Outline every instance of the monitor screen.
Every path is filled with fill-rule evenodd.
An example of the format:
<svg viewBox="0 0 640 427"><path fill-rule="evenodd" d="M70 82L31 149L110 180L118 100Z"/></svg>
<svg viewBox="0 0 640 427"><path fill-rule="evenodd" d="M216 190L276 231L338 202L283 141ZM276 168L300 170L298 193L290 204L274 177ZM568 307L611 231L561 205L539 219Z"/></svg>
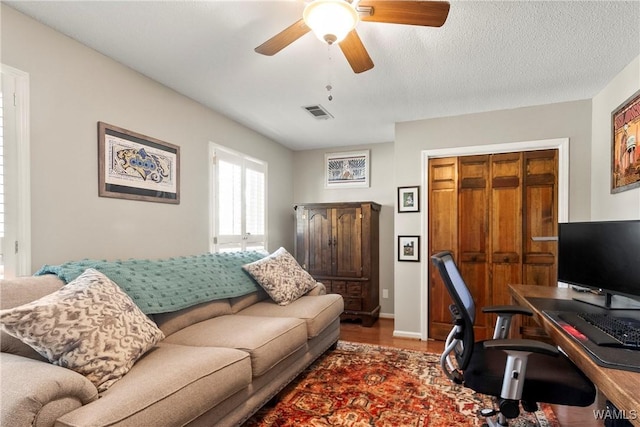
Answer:
<svg viewBox="0 0 640 427"><path fill-rule="evenodd" d="M570 284L607 291L613 294L619 294L631 297L635 299L640 299L640 220L615 221L560 223L558 237L558 281Z"/></svg>

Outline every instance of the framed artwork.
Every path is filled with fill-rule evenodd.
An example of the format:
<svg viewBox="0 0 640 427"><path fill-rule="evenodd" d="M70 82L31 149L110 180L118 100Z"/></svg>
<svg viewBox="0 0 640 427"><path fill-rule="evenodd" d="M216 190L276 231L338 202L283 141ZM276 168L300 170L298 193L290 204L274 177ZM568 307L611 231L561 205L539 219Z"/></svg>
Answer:
<svg viewBox="0 0 640 427"><path fill-rule="evenodd" d="M420 262L420 236L398 236L398 261Z"/></svg>
<svg viewBox="0 0 640 427"><path fill-rule="evenodd" d="M415 186L411 187L398 187L398 213L409 212L420 212L419 198L419 194L420 186Z"/></svg>
<svg viewBox="0 0 640 427"><path fill-rule="evenodd" d="M98 146L99 196L135 200L179 204L180 200L179 176L180 158L180 148L172 144L98 121Z"/></svg>
<svg viewBox="0 0 640 427"><path fill-rule="evenodd" d="M334 153L325 153L325 188L346 188L369 187L369 171L370 167L369 150Z"/></svg>
<svg viewBox="0 0 640 427"><path fill-rule="evenodd" d="M611 193L616 193L640 187L640 152L638 149L638 141L640 137L640 91L638 91L615 110L612 114L612 162Z"/></svg>

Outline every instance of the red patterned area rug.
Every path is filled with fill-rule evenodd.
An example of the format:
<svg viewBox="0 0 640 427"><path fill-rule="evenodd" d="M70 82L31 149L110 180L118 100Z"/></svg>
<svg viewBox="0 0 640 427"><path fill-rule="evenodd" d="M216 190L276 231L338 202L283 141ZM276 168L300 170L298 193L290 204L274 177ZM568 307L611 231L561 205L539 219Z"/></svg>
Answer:
<svg viewBox="0 0 640 427"><path fill-rule="evenodd" d="M277 396L276 403L264 407L245 423L244 427L331 426L435 426L481 426L485 420L477 416L478 410L493 406L491 398L473 392L466 388L452 383L442 374L439 365L439 355L393 348L352 343L340 341L336 350L330 351L315 362ZM557 419L549 406L544 405L537 413L524 413L517 422L512 422L512 426L559 427Z"/></svg>

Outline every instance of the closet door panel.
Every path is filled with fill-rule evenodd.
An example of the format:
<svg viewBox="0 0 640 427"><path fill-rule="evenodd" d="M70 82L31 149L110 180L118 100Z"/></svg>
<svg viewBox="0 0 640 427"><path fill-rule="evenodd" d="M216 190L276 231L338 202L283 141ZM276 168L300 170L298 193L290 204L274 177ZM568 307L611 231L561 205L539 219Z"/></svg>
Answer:
<svg viewBox="0 0 640 427"><path fill-rule="evenodd" d="M523 207L524 211L523 266L523 283L531 285L548 286L557 286L557 240L553 240L557 237L558 208L557 175L557 150L545 150L524 153L524 182ZM546 334L533 319L518 319L521 323L520 332L525 337L537 339L544 339Z"/></svg>
<svg viewBox="0 0 640 427"><path fill-rule="evenodd" d="M492 275L491 282L491 304L496 305L508 304L510 300L508 289L508 284L522 282L522 172L521 153L510 153L505 154L493 155L491 161L491 189L490 212L491 254Z"/></svg>
<svg viewBox="0 0 640 427"><path fill-rule="evenodd" d="M462 275L477 303L476 310L475 334L478 339L488 338L492 334L491 317L482 313L481 309L490 294L489 289L489 272L487 239L488 227L489 167L489 155L483 156L467 156L459 158L458 224L459 236L458 248L459 252L458 262Z"/></svg>
<svg viewBox="0 0 640 427"><path fill-rule="evenodd" d="M548 270L545 274L532 274L525 278L525 283L548 286L555 286L554 279L556 272L557 241L553 239L557 237L557 150L546 150L537 152L528 152L524 154L525 175L524 180L524 219L525 223L523 245L524 243L524 257L525 271Z"/></svg>
<svg viewBox="0 0 640 427"><path fill-rule="evenodd" d="M458 237L457 229L458 219L457 158L430 159L428 171L429 175L429 255L444 251L450 251L457 255ZM443 284L442 280L436 270L429 265L430 276L429 291L429 334L431 338L444 340L451 329L451 315L448 308L452 301Z"/></svg>

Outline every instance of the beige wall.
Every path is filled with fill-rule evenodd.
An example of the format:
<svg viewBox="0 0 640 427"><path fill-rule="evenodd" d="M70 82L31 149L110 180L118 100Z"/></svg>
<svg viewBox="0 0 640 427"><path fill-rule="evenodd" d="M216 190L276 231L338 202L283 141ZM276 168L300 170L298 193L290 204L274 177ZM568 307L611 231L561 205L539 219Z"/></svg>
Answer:
<svg viewBox="0 0 640 427"><path fill-rule="evenodd" d="M382 313L396 315L396 330L401 335L420 336L421 279L425 278L429 259L422 253L422 263L396 263L396 235L423 234L424 214L396 214L395 209L396 187L423 185L422 154L423 150L516 142L565 137L570 138L570 181L569 220L636 218L640 217L640 189L610 195L610 112L640 88L640 57L636 59L594 99L396 124L396 143L294 152L145 77L2 4L1 11L1 62L30 74L31 111L32 269L77 258L98 258L159 257L207 252L209 231L208 144L210 140L269 162L268 208L270 251L282 246L293 249L293 204L315 202L372 200L383 205L381 220L381 289L389 289L389 299L381 299ZM97 121L103 121L181 146L181 205L171 205L102 198L97 197ZM371 149L371 188L331 190L324 189L324 152L347 151L362 148Z"/></svg>
<svg viewBox="0 0 640 427"><path fill-rule="evenodd" d="M467 115L396 124L395 160L396 182L398 186L424 184L421 151L436 149L543 140L559 138L570 138L570 157L569 218L573 220L589 218L590 202L589 194L591 139L591 100L571 102ZM423 333L424 315L421 310L425 310L428 305L422 298L427 299L425 282L430 264L427 254L423 254L421 264L395 263L395 335L420 337ZM395 223L395 234L424 234L425 220L424 209L420 215L415 215L410 218L396 214Z"/></svg>
<svg viewBox="0 0 640 427"><path fill-rule="evenodd" d="M611 113L640 89L640 56L633 61L593 99L592 127L593 131L592 155L591 206L591 219L595 220L640 219L640 188L629 190L611 195ZM640 146L635 154L640 156Z"/></svg>
<svg viewBox="0 0 640 427"><path fill-rule="evenodd" d="M637 57L593 99L532 107L396 124L395 161L395 185L400 186L423 182L420 151L446 148L541 140L559 138L569 138L569 221L589 220L640 219L640 188L616 194L610 194L611 148L611 112L640 88L640 57ZM395 297L395 334L420 337L423 332L424 318L421 314L421 287L418 282L427 280L428 261L425 256L420 266L397 262L394 269ZM419 217L409 218L397 215L394 222L395 234L419 234L424 233L424 213Z"/></svg>
<svg viewBox="0 0 640 427"><path fill-rule="evenodd" d="M284 246L292 250L293 235L292 200L292 151L92 50L2 4L1 15L2 63L29 73L30 83L32 271L45 263L52 264L79 258L116 258L145 257L152 258L203 253L209 249L209 227L208 144L212 141L267 161L269 170L268 209L270 249ZM97 194L97 121L102 121L178 145L181 149L181 203L177 205L99 198Z"/></svg>
<svg viewBox="0 0 640 427"><path fill-rule="evenodd" d="M393 225L395 192L393 167L394 143L382 143L366 146L353 146L336 149L298 151L294 153L294 204L321 202L373 201L382 205L380 220L380 292L381 315L389 317L394 311L394 298L393 271L395 255L393 251L394 243ZM370 172L370 188L341 189L324 189L324 155L328 152L351 151L369 148L371 165ZM389 298L382 298L383 289L388 289Z"/></svg>

